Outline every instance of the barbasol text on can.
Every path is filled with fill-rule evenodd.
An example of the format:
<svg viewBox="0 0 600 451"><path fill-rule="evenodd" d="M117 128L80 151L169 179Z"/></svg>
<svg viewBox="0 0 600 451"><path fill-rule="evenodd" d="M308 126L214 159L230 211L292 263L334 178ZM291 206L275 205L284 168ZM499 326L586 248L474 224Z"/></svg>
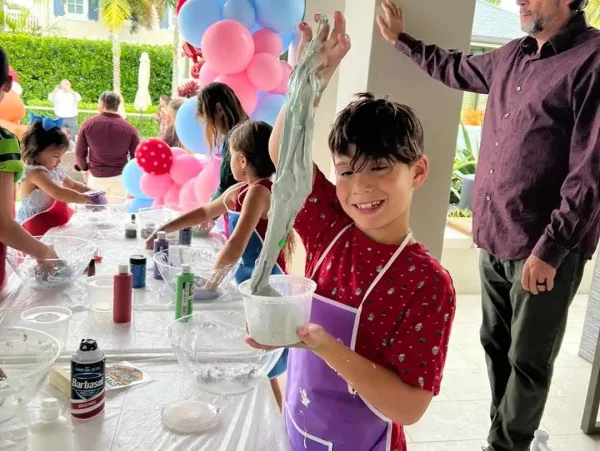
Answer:
<svg viewBox="0 0 600 451"><path fill-rule="evenodd" d="M105 404L105 355L98 347L96 341L92 339L82 339L80 345L79 350L72 356L71 363L71 394L70 398L71 406L71 417L81 420L85 420L93 418L97 416L103 412Z"/></svg>

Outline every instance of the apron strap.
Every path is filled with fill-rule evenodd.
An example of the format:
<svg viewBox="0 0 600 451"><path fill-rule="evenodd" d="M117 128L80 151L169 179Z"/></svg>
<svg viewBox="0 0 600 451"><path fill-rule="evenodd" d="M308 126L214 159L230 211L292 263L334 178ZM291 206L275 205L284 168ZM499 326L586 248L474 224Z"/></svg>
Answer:
<svg viewBox="0 0 600 451"><path fill-rule="evenodd" d="M239 182L225 190L222 195L223 197L223 203L229 212L229 208L227 206L226 202L227 196L237 189L241 188L246 182Z"/></svg>
<svg viewBox="0 0 600 451"><path fill-rule="evenodd" d="M405 238L401 244L391 257L386 264L373 281L367 290L359 307L359 310L362 306L362 305L366 300L371 292L387 271L406 247L412 238L412 231L409 230Z"/></svg>
<svg viewBox="0 0 600 451"><path fill-rule="evenodd" d="M320 257L313 269L312 273L310 278L312 279L316 274L316 273L325 259L332 248L343 234L347 230L354 224L352 222L346 226L338 233L334 239L328 246Z"/></svg>

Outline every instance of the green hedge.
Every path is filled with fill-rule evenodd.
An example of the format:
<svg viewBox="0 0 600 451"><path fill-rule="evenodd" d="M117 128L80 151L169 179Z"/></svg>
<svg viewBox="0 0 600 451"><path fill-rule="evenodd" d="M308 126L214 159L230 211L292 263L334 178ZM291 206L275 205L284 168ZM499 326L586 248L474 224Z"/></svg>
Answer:
<svg viewBox="0 0 600 451"><path fill-rule="evenodd" d="M38 37L25 34L0 33L0 46L7 52L11 66L18 72L23 91L23 101L46 99L48 95L62 79L70 79L74 88L80 94L85 102L96 102L102 91L112 90L112 42L54 37ZM141 52L148 52L151 62L150 92L154 103L158 102L159 95L171 93L172 56L171 46L136 45L123 43L121 55L121 89L126 102L133 103L137 87L137 77Z"/></svg>
<svg viewBox="0 0 600 451"><path fill-rule="evenodd" d="M159 127L154 117L144 116L140 116L139 114L129 113L127 115L127 121L133 125L138 131L142 139L157 137L159 131ZM43 111L33 108L34 109L26 108L26 116L23 121L24 125L28 123L28 117L30 112L38 114L48 115L49 112ZM96 113L84 113L80 112L77 118L80 126L84 120L97 115ZM50 111L50 116L53 116Z"/></svg>

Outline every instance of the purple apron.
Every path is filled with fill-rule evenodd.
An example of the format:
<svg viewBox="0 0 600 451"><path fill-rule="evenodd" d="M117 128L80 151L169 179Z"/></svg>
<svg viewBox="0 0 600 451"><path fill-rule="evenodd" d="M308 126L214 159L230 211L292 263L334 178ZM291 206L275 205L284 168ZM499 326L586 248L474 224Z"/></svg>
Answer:
<svg viewBox="0 0 600 451"><path fill-rule="evenodd" d="M393 423L361 398L327 363L311 351L302 349L290 349L289 356L284 420L293 451L391 451ZM372 290L410 241L413 235L410 231L405 239L367 290L358 309L318 295L314 295L311 314L311 322L323 326L333 337L354 351L362 306ZM342 230L330 244L318 261L311 276L313 280L320 266L335 243L354 224L350 224Z"/></svg>

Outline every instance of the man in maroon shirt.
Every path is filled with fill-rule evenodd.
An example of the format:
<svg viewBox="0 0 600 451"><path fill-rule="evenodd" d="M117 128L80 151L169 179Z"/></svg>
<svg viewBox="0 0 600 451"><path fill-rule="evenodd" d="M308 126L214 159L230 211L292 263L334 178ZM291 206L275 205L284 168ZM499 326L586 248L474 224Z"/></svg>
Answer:
<svg viewBox="0 0 600 451"><path fill-rule="evenodd" d="M113 92L103 92L99 100L99 115L86 120L82 125L78 136L76 150L76 159L77 167L84 171L89 171L87 183L92 188L105 191L107 195L120 196L125 196L126 192L121 179L122 170L130 158L134 158L136 148L140 140L137 130L119 115L118 111L121 101L120 96Z"/></svg>
<svg viewBox="0 0 600 451"><path fill-rule="evenodd" d="M585 262L591 258L597 246L600 230L600 31L587 25L584 10L588 0L518 0L522 28L529 36L482 55L470 56L422 43L403 32L402 11L390 0L383 0L383 15L377 19L383 37L430 76L453 88L489 95L475 182L474 213L474 240L481 249L481 265L483 322L481 330L481 340L486 354L492 394L491 421L488 451L526 451L541 420L550 385L553 366L563 339L569 307L580 283Z"/></svg>

